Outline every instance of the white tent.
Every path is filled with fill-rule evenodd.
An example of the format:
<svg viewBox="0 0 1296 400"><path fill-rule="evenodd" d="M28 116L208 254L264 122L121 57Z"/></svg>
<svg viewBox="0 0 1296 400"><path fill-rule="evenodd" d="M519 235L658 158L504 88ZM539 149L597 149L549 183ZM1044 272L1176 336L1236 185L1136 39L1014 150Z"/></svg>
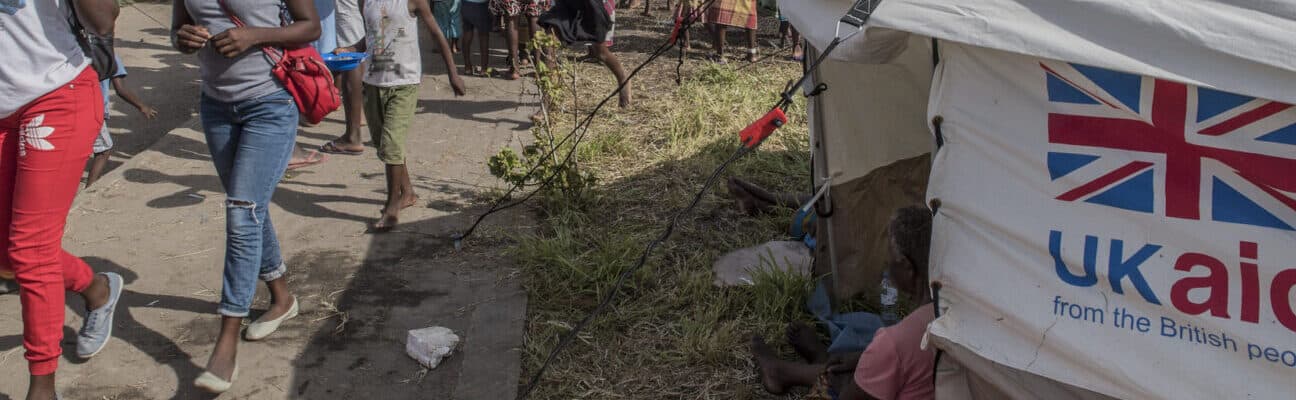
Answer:
<svg viewBox="0 0 1296 400"><path fill-rule="evenodd" d="M1084 0L882 0L863 35L841 45L814 78L830 90L811 104L817 178L835 186L936 148L926 198L940 200L933 241L932 265L941 315L931 328L931 339L947 356L937 374L941 399L980 394L979 398L1291 398L1296 368L1296 194L1296 107L1296 2L1273 0ZM780 7L813 48L823 48L834 38L834 24L851 5L848 0L800 0ZM841 255L828 257L836 277L880 267L847 265ZM853 239L828 236L825 253L850 246ZM847 294L860 288L836 284L836 289ZM933 68L932 43L941 62ZM877 200L878 209L897 205Z"/></svg>

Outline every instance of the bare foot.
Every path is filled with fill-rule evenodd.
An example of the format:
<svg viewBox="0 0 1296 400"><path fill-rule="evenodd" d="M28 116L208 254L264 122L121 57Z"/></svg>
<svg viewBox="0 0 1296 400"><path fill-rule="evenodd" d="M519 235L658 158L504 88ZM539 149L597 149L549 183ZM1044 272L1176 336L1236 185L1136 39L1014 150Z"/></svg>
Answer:
<svg viewBox="0 0 1296 400"><path fill-rule="evenodd" d="M400 210L403 210L412 206L418 203L420 197L411 194L403 199L401 203ZM387 207L385 205L381 210L382 214L387 214Z"/></svg>
<svg viewBox="0 0 1296 400"><path fill-rule="evenodd" d="M751 350L760 372L761 382L766 391L773 394L780 395L787 393L787 385L779 376L776 365L780 361L775 350L768 345L761 336L754 336L751 345Z"/></svg>
<svg viewBox="0 0 1296 400"><path fill-rule="evenodd" d="M623 88L619 94L619 102L618 104L620 108L629 108L632 102L631 99L632 95L631 90L628 86Z"/></svg>
<svg viewBox="0 0 1296 400"><path fill-rule="evenodd" d="M398 223L398 215L385 213L378 221L375 221L371 226L374 232L388 232L395 228Z"/></svg>
<svg viewBox="0 0 1296 400"><path fill-rule="evenodd" d="M517 68L511 68L508 74L509 81L510 80L517 80L521 78L521 75Z"/></svg>
<svg viewBox="0 0 1296 400"><path fill-rule="evenodd" d="M814 328L808 325L799 322L787 325L786 333L788 342L799 355L808 362L812 364L819 364L826 363L828 358L828 346L822 342Z"/></svg>

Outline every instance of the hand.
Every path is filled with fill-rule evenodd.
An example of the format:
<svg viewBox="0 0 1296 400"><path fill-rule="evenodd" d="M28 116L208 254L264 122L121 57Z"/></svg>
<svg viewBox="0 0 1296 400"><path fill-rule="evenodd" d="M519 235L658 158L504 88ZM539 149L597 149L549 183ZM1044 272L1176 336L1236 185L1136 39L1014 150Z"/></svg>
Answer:
<svg viewBox="0 0 1296 400"><path fill-rule="evenodd" d="M152 120L156 118L158 114L157 110L151 107L146 105L147 106L142 106L139 110L142 115L147 119Z"/></svg>
<svg viewBox="0 0 1296 400"><path fill-rule="evenodd" d="M242 54L251 48L260 44L260 40L254 31L247 28L239 27L235 27L218 34L211 38L215 50L220 54L228 58L234 58Z"/></svg>
<svg viewBox="0 0 1296 400"><path fill-rule="evenodd" d="M861 354L861 352L851 352L849 353L835 353L830 355L827 363L826 370L830 373L836 374L854 371L858 365Z"/></svg>
<svg viewBox="0 0 1296 400"><path fill-rule="evenodd" d="M458 74L452 74L449 78L450 80L450 84L456 96L463 96L466 94L464 82Z"/></svg>
<svg viewBox="0 0 1296 400"><path fill-rule="evenodd" d="M191 53L205 46L211 37L210 33L205 27L186 24L180 27L175 33L175 45L181 52Z"/></svg>

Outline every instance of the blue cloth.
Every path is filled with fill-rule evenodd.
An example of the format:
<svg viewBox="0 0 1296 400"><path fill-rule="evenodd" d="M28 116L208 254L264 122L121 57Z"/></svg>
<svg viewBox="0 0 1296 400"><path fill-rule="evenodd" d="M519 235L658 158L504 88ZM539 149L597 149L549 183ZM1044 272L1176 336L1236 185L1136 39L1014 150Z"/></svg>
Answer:
<svg viewBox="0 0 1296 400"><path fill-rule="evenodd" d="M330 53L338 47L337 41L336 24L336 7L335 0L314 0L320 20L321 34L319 38L312 45L322 54Z"/></svg>
<svg viewBox="0 0 1296 400"><path fill-rule="evenodd" d="M460 11L460 0L439 0L432 3L432 11L440 29L447 40L458 39L461 35L462 29Z"/></svg>
<svg viewBox="0 0 1296 400"><path fill-rule="evenodd" d="M827 327L830 333L831 343L828 349L829 353L839 353L863 351L871 342L876 331L884 326L882 319L876 314L864 312L856 312L841 314L833 313L831 302L825 282L821 280L812 294L807 305L810 312L817 317L819 321Z"/></svg>
<svg viewBox="0 0 1296 400"><path fill-rule="evenodd" d="M124 64L119 58L114 55L116 65L117 69L110 78L101 81L101 88L103 99L105 124L110 112L110 99L111 79L119 78L123 78L127 76L127 72Z"/></svg>
<svg viewBox="0 0 1296 400"><path fill-rule="evenodd" d="M292 154L297 130L299 112L291 95L283 90L267 96L236 102L221 102L204 95L200 103L201 118L208 147L216 170L226 193L226 240L222 294L219 309L221 315L233 317L248 316L259 279L268 282L282 277L286 270L268 209L274 190L284 173Z"/></svg>
<svg viewBox="0 0 1296 400"><path fill-rule="evenodd" d="M14 15L20 9L25 8L25 0L0 0L0 13L4 13L10 15Z"/></svg>

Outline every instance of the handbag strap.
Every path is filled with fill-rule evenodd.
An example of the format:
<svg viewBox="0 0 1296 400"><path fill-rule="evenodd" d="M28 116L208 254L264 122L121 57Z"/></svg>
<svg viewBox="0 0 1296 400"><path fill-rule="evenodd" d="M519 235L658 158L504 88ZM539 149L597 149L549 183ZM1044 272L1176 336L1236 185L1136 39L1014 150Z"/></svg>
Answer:
<svg viewBox="0 0 1296 400"><path fill-rule="evenodd" d="M219 5L224 13L231 21L235 26L241 28L246 27L246 24L234 13L225 0L218 0ZM277 65L284 57L282 51L268 46L262 46L261 49L273 65Z"/></svg>

